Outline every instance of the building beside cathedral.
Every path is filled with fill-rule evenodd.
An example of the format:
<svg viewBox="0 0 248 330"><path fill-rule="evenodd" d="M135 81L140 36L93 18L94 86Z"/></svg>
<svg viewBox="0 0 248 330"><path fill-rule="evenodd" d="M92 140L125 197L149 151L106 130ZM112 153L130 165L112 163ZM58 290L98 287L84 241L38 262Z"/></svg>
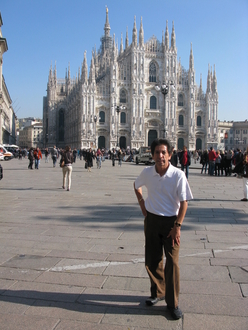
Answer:
<svg viewBox="0 0 248 330"><path fill-rule="evenodd" d="M7 87L3 74L3 54L8 51L7 39L3 37L1 29L3 23L1 15L0 11L0 144L16 144L16 120L17 118L14 111L12 104L12 100Z"/></svg>
<svg viewBox="0 0 248 330"><path fill-rule="evenodd" d="M43 138L45 148L51 146L64 147L67 143L73 148L103 147L108 148L118 147L125 148L129 146L134 149L143 146L149 146L156 137L167 137L177 149L182 149L184 144L191 150L208 148L212 146L216 148L218 143L218 98L216 72L208 66L207 86L206 93L202 89L202 77L199 86L196 84L193 51L191 46L189 57L189 70L184 69L177 57L176 37L173 23L170 37L167 21L161 43L154 35L145 43L142 18L138 32L135 18L132 33L132 39L130 43L127 29L124 46L122 35L119 48L115 40L115 35L111 36L108 12L106 8L106 20L99 50L93 49L89 72L85 51L83 63L76 78L71 79L70 66L66 71L65 79L57 79L56 65L50 69L47 87L47 94L43 100ZM168 95L163 94L156 86L168 86Z"/></svg>

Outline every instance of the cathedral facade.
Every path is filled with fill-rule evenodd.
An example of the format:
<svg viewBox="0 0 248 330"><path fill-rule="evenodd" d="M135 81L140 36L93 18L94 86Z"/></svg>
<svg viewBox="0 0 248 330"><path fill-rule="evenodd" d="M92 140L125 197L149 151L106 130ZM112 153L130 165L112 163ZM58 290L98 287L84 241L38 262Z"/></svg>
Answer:
<svg viewBox="0 0 248 330"><path fill-rule="evenodd" d="M43 100L43 131L44 147L54 146L63 147L68 144L73 148L79 149L92 147L109 148L138 148L142 146L150 146L152 141L156 138L165 137L169 139L176 149L182 149L185 144L190 150L210 148L210 146L217 147L218 141L218 98L216 72L208 66L207 87L205 94L202 89L202 78L198 87L195 80L194 60L192 46L190 50L188 70L184 69L177 57L176 39L174 25L170 37L167 21L165 34L163 33L161 42L154 36L144 43L144 35L142 17L138 33L135 18L130 44L127 29L124 43L122 36L119 48L115 40L115 35L111 36L108 12L106 8L106 20L99 50L93 49L89 71L85 51L83 63L76 78L71 78L70 67L66 70L65 79L57 79L56 65L50 69L47 87L47 94Z"/></svg>

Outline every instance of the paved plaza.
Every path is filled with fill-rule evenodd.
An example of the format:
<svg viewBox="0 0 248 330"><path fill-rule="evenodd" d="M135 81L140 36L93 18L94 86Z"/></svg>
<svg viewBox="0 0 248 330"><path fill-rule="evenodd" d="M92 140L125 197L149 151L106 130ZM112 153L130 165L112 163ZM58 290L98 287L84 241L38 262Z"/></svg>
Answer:
<svg viewBox="0 0 248 330"><path fill-rule="evenodd" d="M133 182L145 166L128 163L123 163L122 167L112 167L111 161L106 160L99 171L95 165L90 173L84 168L84 161L77 160L73 167L71 192L62 189L62 170L58 167L52 168L52 162L47 163L42 159L39 170L28 170L28 159L0 162L4 170L4 177L0 182L0 199L1 203L0 226L0 330L122 330L182 330L248 330L248 203L239 201L243 196L242 180L234 177L211 177L200 173L200 164L192 165L189 172L189 182L195 199L190 202L182 228L180 256L181 287L180 294L180 306L184 313L183 320L173 321L166 309L164 300L152 307L147 307L144 302L149 295L149 281L144 265L144 245L143 218L133 190Z"/></svg>

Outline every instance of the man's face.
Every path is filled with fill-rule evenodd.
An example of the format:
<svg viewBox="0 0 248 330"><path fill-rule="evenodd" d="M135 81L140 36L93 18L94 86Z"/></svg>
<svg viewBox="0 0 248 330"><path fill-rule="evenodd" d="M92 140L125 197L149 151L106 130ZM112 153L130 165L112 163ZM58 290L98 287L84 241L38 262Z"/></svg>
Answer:
<svg viewBox="0 0 248 330"><path fill-rule="evenodd" d="M163 168L167 168L169 165L169 160L171 159L171 155L169 155L168 151L167 146L163 145L160 145L155 147L154 155L152 157L155 162L155 165L158 167Z"/></svg>

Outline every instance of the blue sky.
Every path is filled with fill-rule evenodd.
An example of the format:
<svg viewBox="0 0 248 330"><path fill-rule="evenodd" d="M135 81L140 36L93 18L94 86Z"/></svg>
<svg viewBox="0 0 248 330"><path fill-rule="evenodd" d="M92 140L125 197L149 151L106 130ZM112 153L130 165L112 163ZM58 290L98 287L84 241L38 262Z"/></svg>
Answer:
<svg viewBox="0 0 248 330"><path fill-rule="evenodd" d="M3 22L2 31L3 37L7 39L8 50L3 56L3 74L18 118L31 116L42 117L43 98L46 94L46 90L50 66L56 64L58 78L63 78L70 62L71 76L76 76L83 60L85 49L87 53L88 68L90 66L91 52L94 47L99 48L105 22L105 5L109 7L109 21L111 29L110 33L115 35L119 45L122 32L124 41L127 26L131 43L133 24L135 15L138 30L140 25L140 19L142 15L145 42L154 35L162 42L162 33L165 29L167 19L170 36L172 28L172 20L175 26L177 53L183 66L188 70L191 41L193 46L194 62L197 84L200 84L200 74L202 74L203 90L206 91L208 65L216 66L217 84L219 96L218 120L239 121L248 119L248 0L143 0L51 0L1 0L0 10Z"/></svg>

